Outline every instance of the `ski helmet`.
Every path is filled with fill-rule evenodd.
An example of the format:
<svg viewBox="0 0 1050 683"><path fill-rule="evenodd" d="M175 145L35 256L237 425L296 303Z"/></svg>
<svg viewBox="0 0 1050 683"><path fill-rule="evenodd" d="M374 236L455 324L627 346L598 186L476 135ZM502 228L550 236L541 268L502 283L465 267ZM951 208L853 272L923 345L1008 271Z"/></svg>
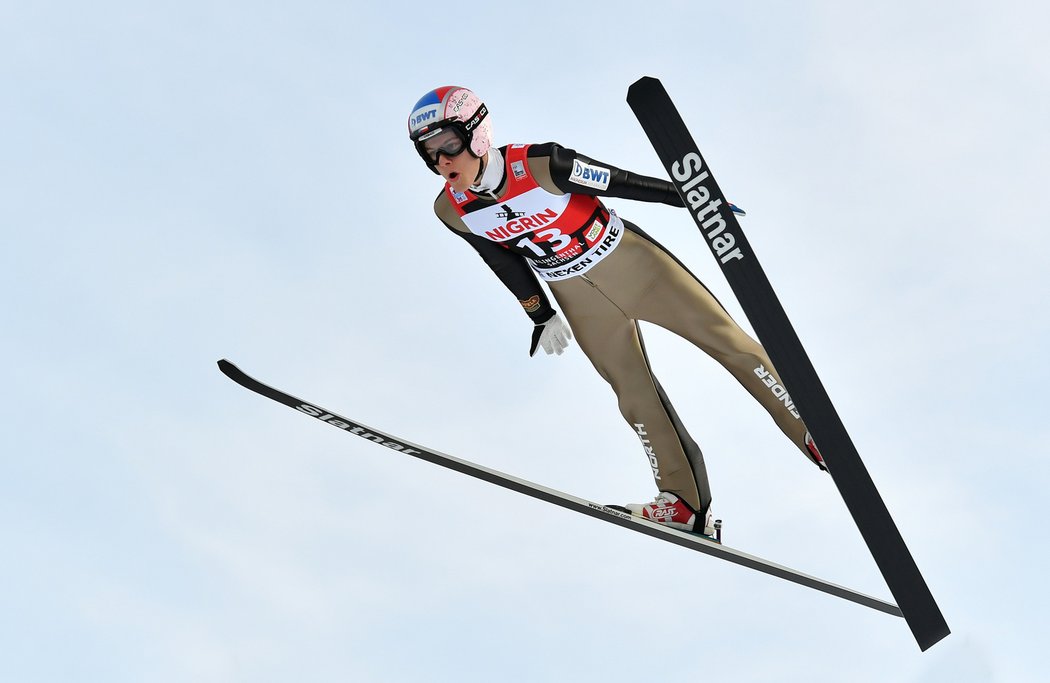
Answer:
<svg viewBox="0 0 1050 683"><path fill-rule="evenodd" d="M492 131L487 108L478 96L468 89L457 86L443 86L428 92L416 103L408 120L409 135L420 155L431 169L436 173L436 160L431 158L422 142L446 130L451 130L464 146L475 158L483 158L492 145Z"/></svg>

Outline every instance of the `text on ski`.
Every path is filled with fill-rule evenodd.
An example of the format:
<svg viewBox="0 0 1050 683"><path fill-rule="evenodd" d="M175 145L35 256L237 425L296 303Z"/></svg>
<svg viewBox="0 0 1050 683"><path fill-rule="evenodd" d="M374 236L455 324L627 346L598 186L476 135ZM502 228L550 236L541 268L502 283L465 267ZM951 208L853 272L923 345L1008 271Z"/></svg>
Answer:
<svg viewBox="0 0 1050 683"><path fill-rule="evenodd" d="M743 254L736 245L736 239L732 233L726 230L727 225L719 210L722 205L722 199L711 200L711 192L702 182L710 177L707 171L701 171L703 163L700 153L690 152L684 156L682 160L674 162L671 169L673 178L681 183L680 190L684 193L687 206L694 212L697 219L702 225L706 236L720 261L724 264L734 259L743 259Z"/></svg>

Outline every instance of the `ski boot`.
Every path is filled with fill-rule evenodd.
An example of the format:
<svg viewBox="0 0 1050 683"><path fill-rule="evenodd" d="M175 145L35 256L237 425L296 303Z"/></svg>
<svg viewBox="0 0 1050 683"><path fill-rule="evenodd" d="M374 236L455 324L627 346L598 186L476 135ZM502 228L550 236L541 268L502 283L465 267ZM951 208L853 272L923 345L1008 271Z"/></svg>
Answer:
<svg viewBox="0 0 1050 683"><path fill-rule="evenodd" d="M660 491L652 503L642 504L629 504L621 508L635 515L667 526L671 528L701 535L720 543L721 539L721 520L714 520L710 508L702 518L683 500L673 493Z"/></svg>
<svg viewBox="0 0 1050 683"><path fill-rule="evenodd" d="M816 446L814 440L808 431L805 436L805 444L812 460L821 470L830 473L828 468L824 460Z"/></svg>

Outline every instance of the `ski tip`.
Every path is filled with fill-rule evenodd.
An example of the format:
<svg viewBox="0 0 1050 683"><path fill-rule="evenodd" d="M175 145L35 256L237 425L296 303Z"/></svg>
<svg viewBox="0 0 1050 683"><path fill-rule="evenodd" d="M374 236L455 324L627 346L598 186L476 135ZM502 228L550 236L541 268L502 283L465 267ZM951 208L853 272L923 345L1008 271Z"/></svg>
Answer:
<svg viewBox="0 0 1050 683"><path fill-rule="evenodd" d="M660 82L658 78L650 76L643 76L636 81L631 85L629 89L636 87L642 87L648 85L659 84Z"/></svg>
<svg viewBox="0 0 1050 683"><path fill-rule="evenodd" d="M237 370L236 366L231 362L224 358L217 361L217 364L220 370L227 376L231 376L231 372L236 372Z"/></svg>
<svg viewBox="0 0 1050 683"><path fill-rule="evenodd" d="M627 98L629 102L635 94L642 94L641 91L648 90L663 90L663 87L659 79L649 76L643 76L633 83L628 89Z"/></svg>

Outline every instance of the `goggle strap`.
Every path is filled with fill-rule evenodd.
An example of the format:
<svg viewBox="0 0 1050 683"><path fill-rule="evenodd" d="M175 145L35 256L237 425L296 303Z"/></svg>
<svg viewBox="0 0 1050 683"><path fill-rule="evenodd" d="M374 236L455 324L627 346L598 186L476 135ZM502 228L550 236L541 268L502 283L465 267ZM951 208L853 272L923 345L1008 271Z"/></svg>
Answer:
<svg viewBox="0 0 1050 683"><path fill-rule="evenodd" d="M472 117L463 123L464 129L469 133L486 118L488 111L486 105L482 104L481 105Z"/></svg>

